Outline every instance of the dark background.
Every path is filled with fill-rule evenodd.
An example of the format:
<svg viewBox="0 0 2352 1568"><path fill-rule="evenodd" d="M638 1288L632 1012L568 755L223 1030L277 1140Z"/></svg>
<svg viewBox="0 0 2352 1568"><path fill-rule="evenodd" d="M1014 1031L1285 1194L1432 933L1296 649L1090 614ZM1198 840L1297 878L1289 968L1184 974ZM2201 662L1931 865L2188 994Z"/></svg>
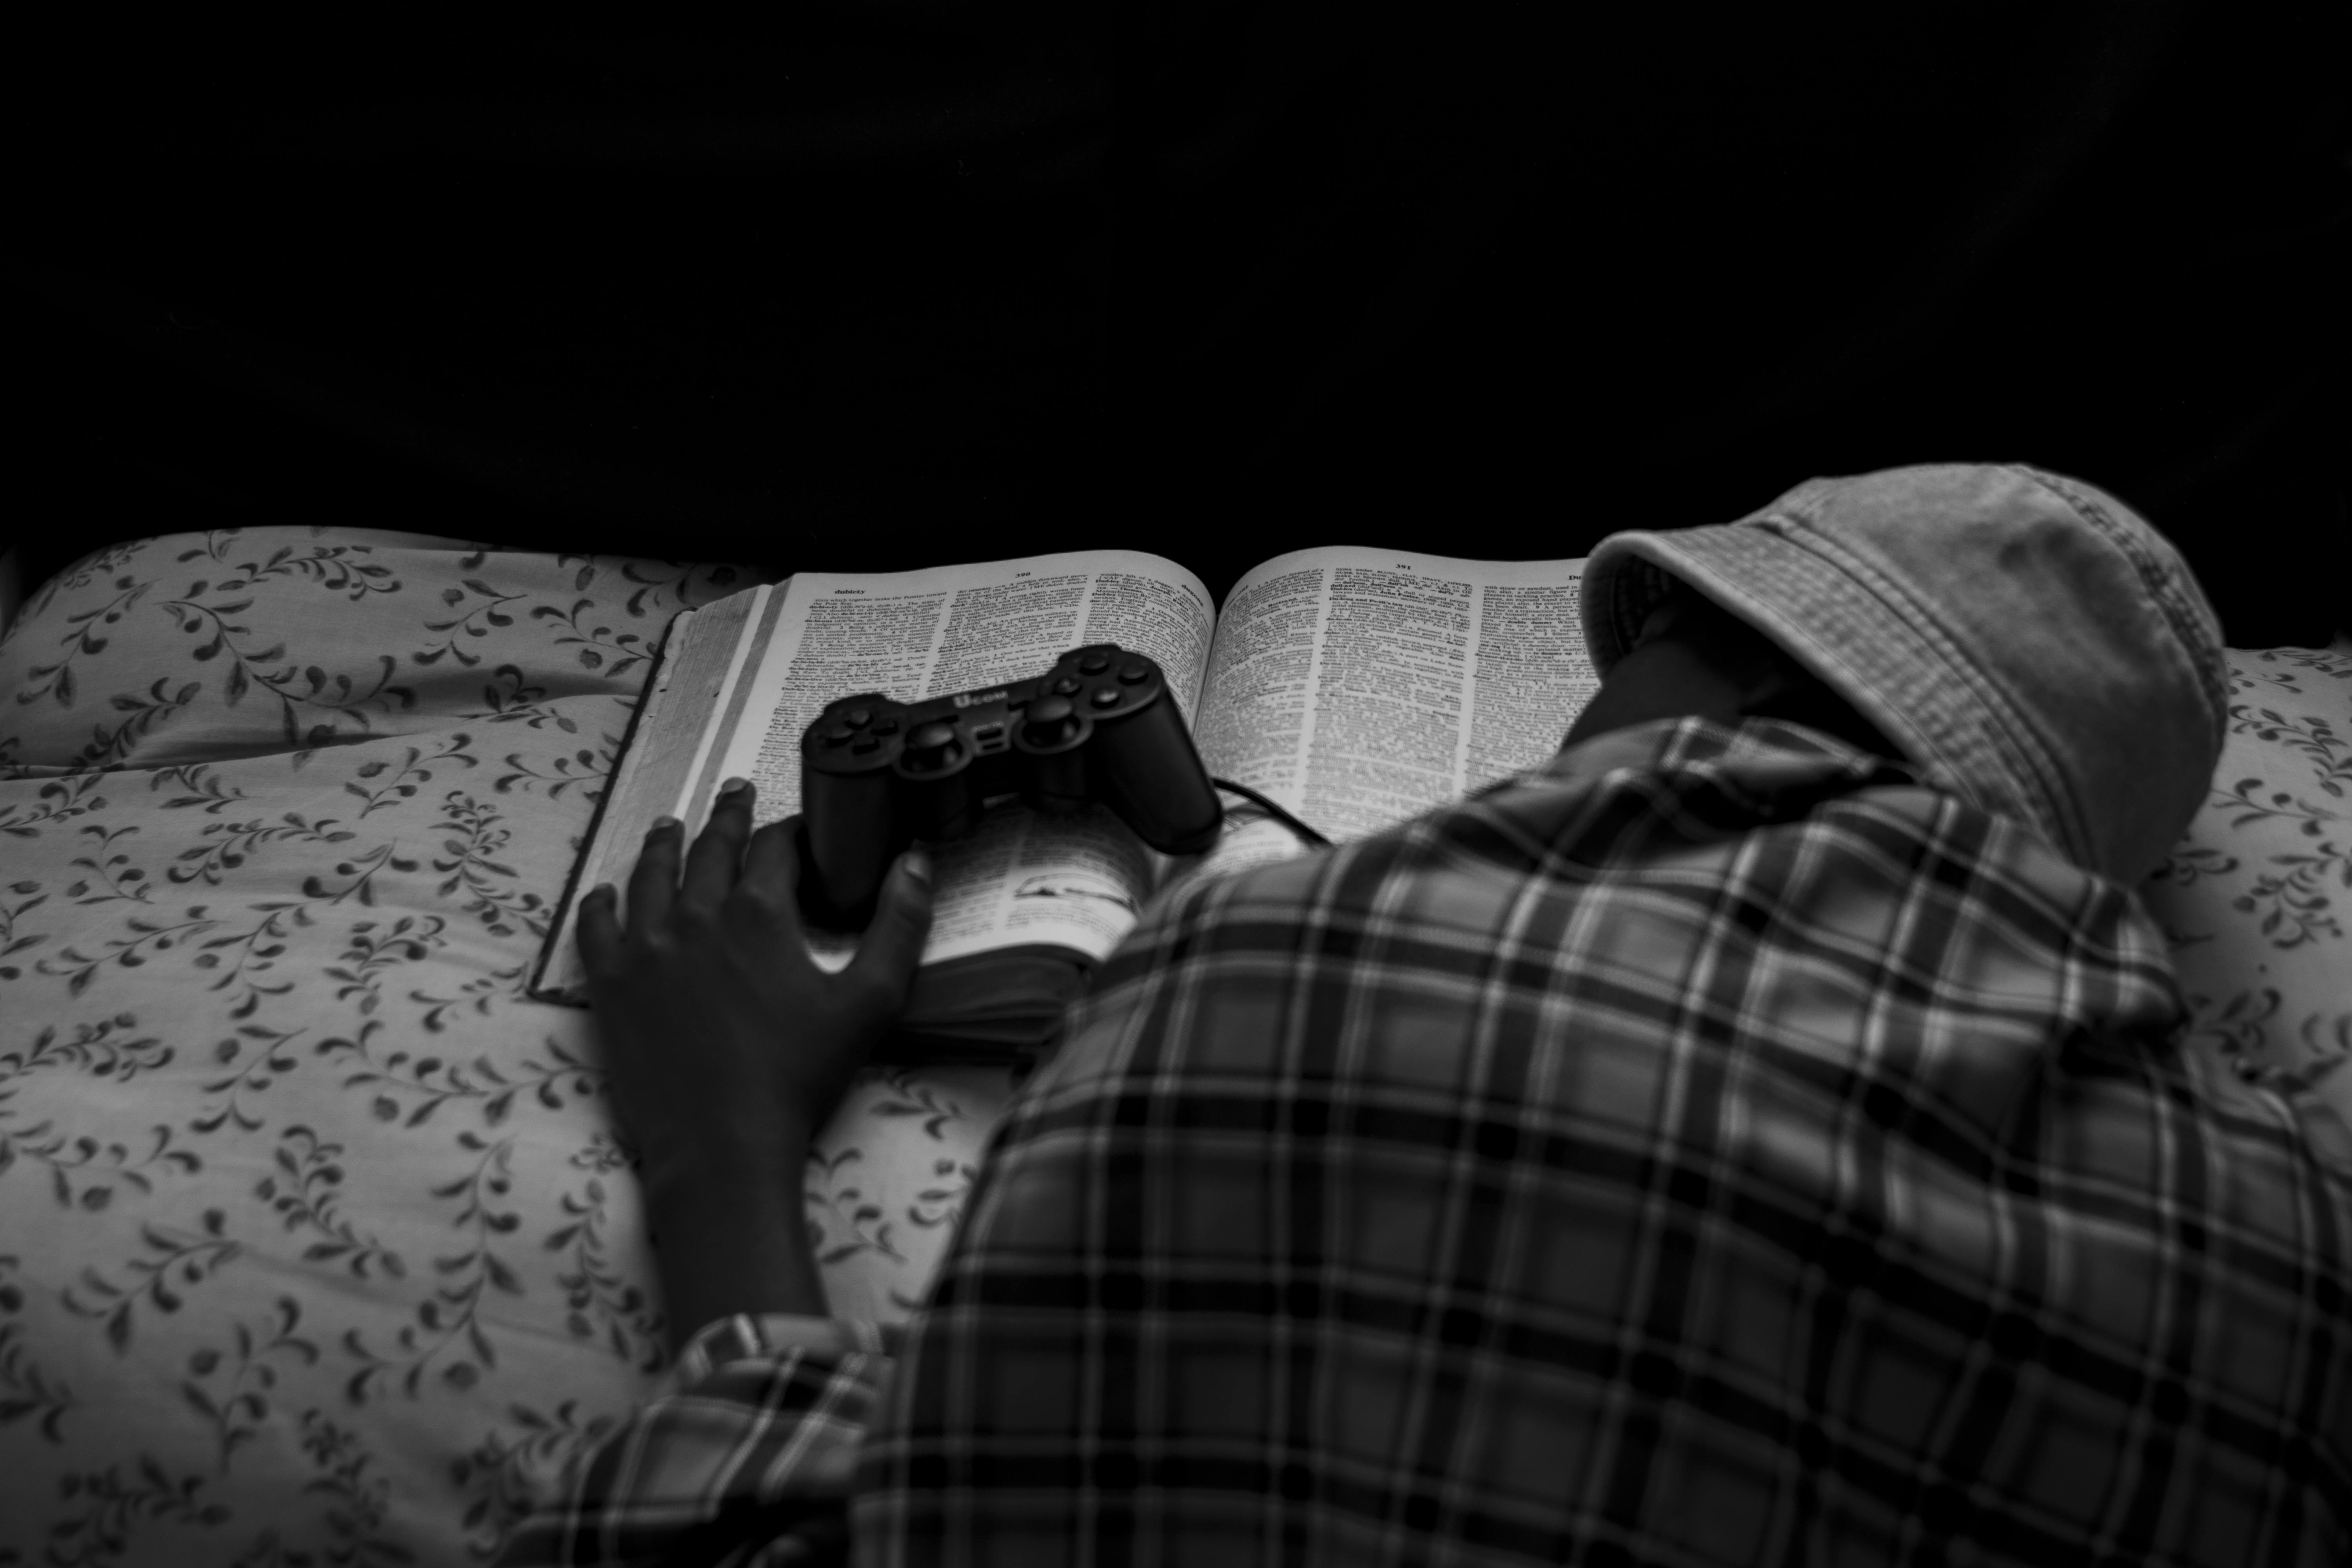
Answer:
<svg viewBox="0 0 2352 1568"><path fill-rule="evenodd" d="M1579 555L1612 529L1727 521L1807 476L1937 459L2024 459L2111 489L2182 543L2239 647L2323 642L2346 623L2345 304L2352 224L2340 8L2149 4L1915 6L1872 23L1672 11L1601 29L1564 6L1481 16L1385 3L967 4L800 4L730 29L478 22L435 35L346 18L287 25L64 23L33 47L22 436L28 481L11 512L32 581L106 541L239 522L384 526L560 550L879 570L1116 542L1176 556L1222 593L1242 569L1283 549L1343 542L1500 558Z"/></svg>

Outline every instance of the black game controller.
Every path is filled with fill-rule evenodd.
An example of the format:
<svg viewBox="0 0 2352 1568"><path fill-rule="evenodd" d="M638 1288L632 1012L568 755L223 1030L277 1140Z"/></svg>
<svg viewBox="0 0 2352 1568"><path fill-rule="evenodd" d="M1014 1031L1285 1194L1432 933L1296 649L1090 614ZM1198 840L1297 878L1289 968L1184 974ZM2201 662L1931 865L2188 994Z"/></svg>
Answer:
<svg viewBox="0 0 2352 1568"><path fill-rule="evenodd" d="M823 923L861 930L872 917L883 879L896 857L916 840L952 839L976 826L985 800L1016 793L1036 810L1067 814L1098 801L1113 809L1150 847L1173 856L1199 852L1216 841L1223 812L1158 666L1150 658L1106 642L1072 649L1040 677L908 704L870 692L836 700L807 728L802 742L803 903Z"/></svg>

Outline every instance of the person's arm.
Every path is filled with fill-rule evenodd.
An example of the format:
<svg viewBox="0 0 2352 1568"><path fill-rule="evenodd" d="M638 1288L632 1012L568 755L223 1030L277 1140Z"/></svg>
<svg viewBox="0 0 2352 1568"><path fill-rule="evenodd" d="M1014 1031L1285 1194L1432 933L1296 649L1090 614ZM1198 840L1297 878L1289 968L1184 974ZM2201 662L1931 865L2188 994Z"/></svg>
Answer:
<svg viewBox="0 0 2352 1568"><path fill-rule="evenodd" d="M679 1357L675 1393L650 1404L567 1472L561 1500L525 1522L509 1542L501 1563L718 1562L737 1547L789 1537L819 1562L845 1545L842 1509L856 1446L889 1363L877 1328L831 1321L807 1240L801 1186L811 1142L905 998L929 929L929 869L919 850L900 859L855 962L834 974L809 959L795 900L797 818L751 832L751 787L724 791L679 873L681 826L667 819L651 832L629 884L628 925L623 930L609 884L587 895L578 928L614 1113L635 1150L665 1307Z"/></svg>
<svg viewBox="0 0 2352 1568"><path fill-rule="evenodd" d="M893 1364L885 1332L875 1326L803 1316L721 1318L691 1338L674 1373L677 1391L650 1402L566 1468L558 1494L515 1527L497 1561L500 1564L697 1564L772 1561L829 1563L847 1559L846 1506L860 1444Z"/></svg>

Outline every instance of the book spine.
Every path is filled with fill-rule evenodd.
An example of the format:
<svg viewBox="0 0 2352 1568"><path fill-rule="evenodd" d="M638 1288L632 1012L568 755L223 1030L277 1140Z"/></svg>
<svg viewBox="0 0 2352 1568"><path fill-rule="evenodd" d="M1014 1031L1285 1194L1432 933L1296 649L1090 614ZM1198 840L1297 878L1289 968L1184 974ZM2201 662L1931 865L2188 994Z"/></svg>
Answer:
<svg viewBox="0 0 2352 1568"><path fill-rule="evenodd" d="M585 976L576 945L576 913L579 896L605 881L625 882L645 833L656 817L673 811L689 775L688 762L709 749L719 715L715 699L741 657L740 639L761 619L756 611L774 590L762 586L674 616L624 738L610 782L588 826L547 941L536 963L529 994L538 1000L585 1005Z"/></svg>

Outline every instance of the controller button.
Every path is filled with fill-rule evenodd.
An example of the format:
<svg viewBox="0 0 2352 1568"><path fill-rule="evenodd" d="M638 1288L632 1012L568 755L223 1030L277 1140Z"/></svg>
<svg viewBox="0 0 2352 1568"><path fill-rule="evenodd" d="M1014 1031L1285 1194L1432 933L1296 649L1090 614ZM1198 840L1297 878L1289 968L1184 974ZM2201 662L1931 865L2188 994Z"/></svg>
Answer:
<svg viewBox="0 0 2352 1568"><path fill-rule="evenodd" d="M1077 731L1079 725L1073 705L1065 696L1050 696L1040 700L1028 708L1023 735L1032 745L1043 748L1064 744Z"/></svg>
<svg viewBox="0 0 2352 1568"><path fill-rule="evenodd" d="M1090 653L1082 658L1079 665L1080 671L1087 675L1098 675L1109 667L1109 659L1108 656L1100 653Z"/></svg>
<svg viewBox="0 0 2352 1568"><path fill-rule="evenodd" d="M849 710L844 717L852 727L863 728L868 725L874 717L870 709L861 707Z"/></svg>
<svg viewBox="0 0 2352 1568"><path fill-rule="evenodd" d="M959 752L956 728L950 723L935 721L917 727L908 737L903 756L904 764L909 772L925 773L940 771L955 761Z"/></svg>
<svg viewBox="0 0 2352 1568"><path fill-rule="evenodd" d="M836 748L848 742L853 736L854 731L846 725L836 724L826 731L823 737L824 744L829 748Z"/></svg>
<svg viewBox="0 0 2352 1568"><path fill-rule="evenodd" d="M1123 684L1129 685L1139 684L1148 679L1150 672L1149 667L1139 662L1131 662L1123 666L1118 672L1118 679Z"/></svg>
<svg viewBox="0 0 2352 1568"><path fill-rule="evenodd" d="M1126 696L1118 687L1103 687L1096 689L1091 696L1092 705L1098 709L1108 709L1119 705Z"/></svg>
<svg viewBox="0 0 2352 1568"><path fill-rule="evenodd" d="M1064 677L1055 680L1052 685L1051 689L1055 694L1066 697L1077 695L1083 685L1078 679L1069 677Z"/></svg>
<svg viewBox="0 0 2352 1568"><path fill-rule="evenodd" d="M896 720L886 718L877 721L871 727L871 733L877 736L887 736L895 735L900 727Z"/></svg>

